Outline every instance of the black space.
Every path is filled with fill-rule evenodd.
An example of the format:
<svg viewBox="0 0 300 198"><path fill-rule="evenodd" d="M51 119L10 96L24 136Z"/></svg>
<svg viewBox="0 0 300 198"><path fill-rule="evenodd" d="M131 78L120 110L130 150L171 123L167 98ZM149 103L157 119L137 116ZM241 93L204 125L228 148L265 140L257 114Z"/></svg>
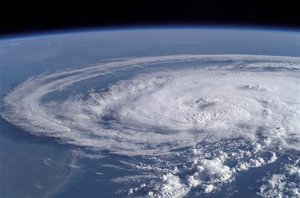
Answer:
<svg viewBox="0 0 300 198"><path fill-rule="evenodd" d="M95 1L85 0L77 1L73 0L63 1L47 1L43 0L35 1L27 1L5 0L0 2L2 23L1 24L1 34L7 35L12 34L48 31L65 30L87 28L110 28L128 26L142 26L146 25L151 26L174 25L220 25L243 26L258 26L280 28L300 28L299 7L295 1L280 0L264 0L258 1L242 0L238 1L222 0L202 0L162 1L128 0L117 1L115 0Z"/></svg>

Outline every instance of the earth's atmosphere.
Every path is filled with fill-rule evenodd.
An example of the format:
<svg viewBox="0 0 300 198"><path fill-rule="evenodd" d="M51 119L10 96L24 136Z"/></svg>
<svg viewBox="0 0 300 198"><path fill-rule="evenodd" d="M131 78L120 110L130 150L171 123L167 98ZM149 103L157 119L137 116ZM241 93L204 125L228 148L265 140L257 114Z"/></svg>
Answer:
<svg viewBox="0 0 300 198"><path fill-rule="evenodd" d="M42 35L1 40L0 55L1 84L0 155L0 197L13 197L300 197L300 54L300 39L298 31L209 28L155 28L143 29L112 30Z"/></svg>

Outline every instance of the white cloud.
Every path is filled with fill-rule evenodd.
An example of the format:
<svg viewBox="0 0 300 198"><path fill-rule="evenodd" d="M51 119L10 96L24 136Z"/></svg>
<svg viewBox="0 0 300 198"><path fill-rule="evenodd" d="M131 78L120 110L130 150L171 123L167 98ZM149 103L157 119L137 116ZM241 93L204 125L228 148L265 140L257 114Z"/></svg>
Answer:
<svg viewBox="0 0 300 198"><path fill-rule="evenodd" d="M109 62L93 66L47 74L32 77L18 86L4 98L5 111L1 113L3 118L35 135L60 138L64 142L101 150L108 150L119 154L152 156L159 155L174 155L173 149L195 146L202 142L221 144L226 140L233 140L232 150L224 151L228 146L217 148L218 154L210 150L203 152L206 148L196 148L182 161L182 167L155 166L148 164L138 164L136 168L145 171L152 171L163 175L159 183L149 191L149 196L164 197L180 197L186 194L193 188L201 188L203 193L211 193L217 190L221 185L231 182L239 172L277 161L276 152L269 152L278 148L299 150L300 131L298 122L300 118L299 101L299 71L299 58L285 57L229 55L180 55L175 56L135 58ZM155 65L174 64L193 62L194 66L174 70L165 68L163 71L149 72L113 83L105 90L92 89L81 93L62 96L57 100L45 101L49 94L62 92L69 89L71 85L80 84L90 79L119 71L142 68L147 72L147 65ZM261 193L267 192L266 189L285 185L283 177L278 178L274 176L269 184L261 188ZM229 159L237 162L233 167L225 163ZM290 168L291 174L299 174L298 170ZM243 145L238 142L239 137L249 145ZM189 174L184 178L180 176L181 171ZM261 153L270 153L266 157ZM141 185L137 190L146 187ZM133 187L130 194L136 191ZM117 181L123 181L120 177Z"/></svg>
<svg viewBox="0 0 300 198"><path fill-rule="evenodd" d="M286 70L293 69L299 69L298 59L286 57L219 55L213 56L187 55L179 56L153 57L130 59L122 61L114 61L94 66L60 72L33 77L21 84L4 98L5 110L1 115L6 119L16 125L34 134L59 138L70 143L102 149L110 150L117 153L136 154L147 154L165 151L188 144L193 145L203 139L214 141L224 138L242 136L246 138L254 138L259 127L264 127L260 134L269 138L270 144L275 141L283 145L296 148L287 138L288 134L293 134L294 138L300 137L297 123L300 114L295 109L299 102L297 97L299 80L295 77L295 73L287 73ZM73 95L67 99L45 103L42 99L50 93L60 91L75 83L116 71L133 68L145 64L151 65L178 62L194 62L205 66L206 61L218 63L224 61L231 61L231 63L222 67L192 68L146 74L129 80L119 82L111 86L107 92L91 91L87 96ZM274 92L263 91L252 92L238 88L253 84L257 87L274 87L278 90ZM107 115L116 120L110 120L108 129L101 125ZM270 72L263 69L278 66L285 72ZM243 67L234 68L236 60L240 63L244 61ZM264 117L266 111L269 111L268 117ZM260 71L253 73L253 68ZM158 145L167 145L163 147Z"/></svg>

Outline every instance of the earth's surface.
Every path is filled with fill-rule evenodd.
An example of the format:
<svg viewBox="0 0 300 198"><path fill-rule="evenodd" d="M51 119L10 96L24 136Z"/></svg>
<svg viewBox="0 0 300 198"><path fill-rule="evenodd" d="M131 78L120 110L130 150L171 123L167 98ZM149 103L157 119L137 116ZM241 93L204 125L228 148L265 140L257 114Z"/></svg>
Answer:
<svg viewBox="0 0 300 198"><path fill-rule="evenodd" d="M207 28L156 28L148 29L113 30L42 35L1 40L0 56L1 86L0 153L0 197L277 197L300 197L300 132L299 128L300 114L300 48L299 31Z"/></svg>

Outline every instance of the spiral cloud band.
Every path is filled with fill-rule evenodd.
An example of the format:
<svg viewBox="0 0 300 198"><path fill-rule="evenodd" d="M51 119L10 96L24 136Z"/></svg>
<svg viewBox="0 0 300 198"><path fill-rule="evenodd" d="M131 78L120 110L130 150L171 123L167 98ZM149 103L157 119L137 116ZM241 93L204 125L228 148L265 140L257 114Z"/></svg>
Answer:
<svg viewBox="0 0 300 198"><path fill-rule="evenodd" d="M136 58L106 62L99 65L47 74L32 77L18 86L3 99L5 108L1 115L8 121L34 134L43 136L56 137L68 143L130 155L147 155L168 152L173 149L194 145L204 140L209 142L216 141L226 138L236 138L241 137L255 141L264 141L271 145L298 149L300 137L298 124L299 118L299 58L263 56L229 55L178 55L171 56ZM136 68L145 68L150 65L157 67L155 71L138 74L131 78L118 81L101 90L91 89L83 93L69 94L67 97L49 100L44 99L54 93L63 95L63 91L76 84L120 71L134 70ZM194 66L163 69L164 64L178 64L176 63L192 64Z"/></svg>
<svg viewBox="0 0 300 198"><path fill-rule="evenodd" d="M136 187L129 189L128 195L139 196L141 192L147 192L148 197L181 197L193 192L194 187L198 189L193 194L197 196L217 191L224 185L234 181L239 173L255 167L260 167L276 162L283 153L296 152L285 159L284 166L280 168L280 172L261 179L262 184L257 195L267 197L288 195L294 197L300 196L300 160L299 156L300 132L299 127L300 115L299 58L249 55L176 55L171 56L132 58L117 60L110 60L97 65L43 74L29 78L4 97L2 117L13 124L35 135L58 138L62 142L90 148L98 151L103 150L123 155L145 157L149 163L121 162L125 165L141 171L142 175L134 177L116 178L115 182L137 181Z"/></svg>

